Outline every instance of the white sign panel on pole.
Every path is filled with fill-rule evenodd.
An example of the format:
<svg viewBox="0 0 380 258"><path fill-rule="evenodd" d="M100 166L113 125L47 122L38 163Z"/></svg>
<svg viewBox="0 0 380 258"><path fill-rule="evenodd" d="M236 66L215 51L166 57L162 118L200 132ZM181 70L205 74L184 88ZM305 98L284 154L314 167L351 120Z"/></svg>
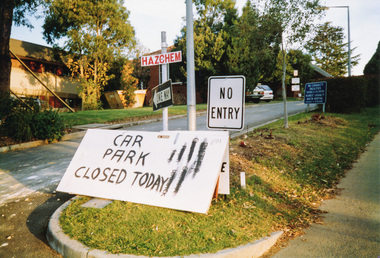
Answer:
<svg viewBox="0 0 380 258"><path fill-rule="evenodd" d="M300 84L300 78L298 77L293 77L292 80L292 84Z"/></svg>
<svg viewBox="0 0 380 258"><path fill-rule="evenodd" d="M292 85L292 91L300 91L300 85Z"/></svg>
<svg viewBox="0 0 380 258"><path fill-rule="evenodd" d="M113 199L201 213L207 213L209 208L220 172L221 165L228 145L228 132L196 131L162 132L115 131L109 130L92 129L88 130L58 186L57 191L108 199Z"/></svg>
<svg viewBox="0 0 380 258"><path fill-rule="evenodd" d="M208 129L237 130L242 130L244 126L245 91L245 76L214 76L209 78L208 85L208 90L207 123Z"/></svg>
<svg viewBox="0 0 380 258"><path fill-rule="evenodd" d="M177 51L175 52L163 53L158 55L142 56L141 59L141 66L152 66L166 64L170 63L181 62L182 60L182 56L181 51Z"/></svg>

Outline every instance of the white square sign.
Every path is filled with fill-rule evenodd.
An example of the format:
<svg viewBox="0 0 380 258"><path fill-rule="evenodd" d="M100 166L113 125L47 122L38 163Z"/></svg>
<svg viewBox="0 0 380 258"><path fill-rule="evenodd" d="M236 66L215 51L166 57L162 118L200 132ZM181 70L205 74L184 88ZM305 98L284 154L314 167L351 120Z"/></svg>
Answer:
<svg viewBox="0 0 380 258"><path fill-rule="evenodd" d="M215 76L209 78L208 87L207 126L210 129L233 130L242 130L244 127L245 89L245 76Z"/></svg>
<svg viewBox="0 0 380 258"><path fill-rule="evenodd" d="M57 191L102 198L126 201L201 213L207 213L209 208L219 175L221 171L221 166L229 140L228 132L194 131L168 132L154 132L120 131L93 129L88 130L58 186Z"/></svg>

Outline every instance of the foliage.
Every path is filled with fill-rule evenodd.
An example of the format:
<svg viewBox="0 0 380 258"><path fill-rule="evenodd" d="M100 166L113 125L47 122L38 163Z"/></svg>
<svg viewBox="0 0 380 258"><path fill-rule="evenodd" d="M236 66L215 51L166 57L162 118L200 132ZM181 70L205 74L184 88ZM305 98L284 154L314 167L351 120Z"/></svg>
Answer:
<svg viewBox="0 0 380 258"><path fill-rule="evenodd" d="M9 137L19 142L28 141L35 138L36 139L48 140L50 142L54 140L59 140L64 134L64 124L62 118L56 111L48 110L41 110L40 106L31 99L26 99L28 106L17 99L13 99L8 95L2 95L0 98L0 136Z"/></svg>
<svg viewBox="0 0 380 258"><path fill-rule="evenodd" d="M349 43L343 43L345 36L344 38L343 27L338 27L332 26L330 22L325 23L317 26L316 31L314 36L307 44L305 48L310 52L316 65L330 74L334 76L343 76L347 72L348 54L348 50L345 50L348 44ZM359 56L352 56L353 49L351 49L351 65L354 66L358 64Z"/></svg>
<svg viewBox="0 0 380 258"><path fill-rule="evenodd" d="M247 79L247 89L252 91L258 82L264 81L271 77L276 67L276 60L279 50L279 46L281 42L280 31L278 25L268 16L260 16L259 10L252 3L248 2L243 9L242 15L235 23L232 32L232 37L231 44L228 48L228 64L231 74L244 74Z"/></svg>
<svg viewBox="0 0 380 258"><path fill-rule="evenodd" d="M328 89L327 92L327 101L326 105L329 112L342 113L355 113L359 112L364 108L370 106L376 106L380 104L379 99L379 85L380 80L379 80L378 76L356 76L354 77L346 77L332 78L326 79Z"/></svg>
<svg viewBox="0 0 380 258"><path fill-rule="evenodd" d="M227 32L237 14L237 11L232 0L197 0L195 3L198 17L194 21L194 53L195 73L197 85L197 88L206 93L208 77L214 75L220 75L221 72L227 70L224 62L226 59L226 50L230 35ZM175 50L182 50L184 63L178 65L173 70L178 72L175 76L179 78L186 78L186 28L184 27L181 32L183 34L175 40Z"/></svg>
<svg viewBox="0 0 380 258"><path fill-rule="evenodd" d="M367 84L366 104L366 106L371 107L380 105L380 76L378 75L371 75L369 76L365 76Z"/></svg>
<svg viewBox="0 0 380 258"><path fill-rule="evenodd" d="M132 66L134 67L132 74L133 77L137 78L139 83L139 87L142 88L146 89L148 87L148 83L150 79L150 67L143 67L142 68L139 56L140 57L148 53L150 51L149 50L140 44L138 43L134 49L133 48L132 55L131 55L133 58L132 62Z"/></svg>
<svg viewBox="0 0 380 258"><path fill-rule="evenodd" d="M104 86L110 78L107 74L110 62L117 56L121 55L122 51L130 49L134 46L134 32L129 20L129 13L123 5L123 0L92 1L88 0L69 1L63 0L55 0L50 2L49 9L45 12L44 37L50 43L56 43L59 39L67 37L63 49L67 51L68 55L63 59L71 70L72 76L79 79L81 83L80 95L85 109L99 108L100 104L100 97Z"/></svg>
<svg viewBox="0 0 380 258"><path fill-rule="evenodd" d="M62 117L59 115L58 111L49 110L45 110L42 112L35 113L31 122L31 128L34 136L38 139L44 139L49 141L47 142L51 142L55 140L59 140L63 137L64 133L64 125Z"/></svg>
<svg viewBox="0 0 380 258"><path fill-rule="evenodd" d="M89 196L74 200L60 215L60 224L63 230L68 236L81 242L90 248L106 250L111 253L123 253L150 256L182 256L203 253L211 253L249 243L275 231L282 230L291 237L298 234L311 223L318 221L318 207L322 201L334 195L335 186L368 143L380 129L379 108L371 108L360 114L351 115L333 114L324 117L307 114L300 114L290 118L290 129L283 129L281 121L267 125L248 135L230 142L231 192L230 196L222 196L213 202L207 215L173 210L119 201L115 201L101 209L85 208L81 205L88 201ZM240 171L246 171L246 189L240 189ZM271 132L272 138L265 137Z"/></svg>
<svg viewBox="0 0 380 258"><path fill-rule="evenodd" d="M134 91L137 89L138 79L133 76L133 72L134 68L132 62L128 61L124 64L121 76L121 83L123 88L124 94L123 92L124 97L123 101L125 106L129 106L134 104L135 102L135 96Z"/></svg>
<svg viewBox="0 0 380 258"><path fill-rule="evenodd" d="M374 54L366 65L363 72L364 75L376 74L380 76L380 40L377 47L377 48Z"/></svg>

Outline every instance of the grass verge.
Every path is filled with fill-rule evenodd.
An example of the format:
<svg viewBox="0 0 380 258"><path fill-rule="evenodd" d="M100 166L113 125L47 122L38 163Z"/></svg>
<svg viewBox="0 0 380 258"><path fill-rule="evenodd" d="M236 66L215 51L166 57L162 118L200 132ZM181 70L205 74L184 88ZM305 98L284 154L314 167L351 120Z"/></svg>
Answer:
<svg viewBox="0 0 380 258"><path fill-rule="evenodd" d="M140 120L144 120L148 118L162 117L162 110L157 111L153 113L152 107L141 107L143 108L127 109L114 109L98 110L78 111L74 113L61 113L62 116L65 122L66 127L71 127L71 126L87 124L96 123L113 123L130 122ZM168 108L169 116L187 114L187 105L176 105ZM197 111L204 111L208 108L206 104L198 104L196 107Z"/></svg>
<svg viewBox="0 0 380 258"><path fill-rule="evenodd" d="M66 234L92 248L106 250L112 253L124 253L151 256L169 256L208 253L245 244L265 236L274 231L283 230L290 236L299 234L308 225L319 220L319 205L323 199L331 198L337 190L335 186L368 143L380 129L379 108L368 108L363 113L350 115L330 114L323 116L316 114L300 114L289 118L290 129L282 128L283 121L275 122L230 142L231 195L225 197L221 195L213 202L208 215L191 213L118 201L114 201L103 209L85 208L80 206L90 198L84 197L74 201L61 213L60 224ZM244 191L239 186L239 175L241 171L246 171L247 187Z"/></svg>

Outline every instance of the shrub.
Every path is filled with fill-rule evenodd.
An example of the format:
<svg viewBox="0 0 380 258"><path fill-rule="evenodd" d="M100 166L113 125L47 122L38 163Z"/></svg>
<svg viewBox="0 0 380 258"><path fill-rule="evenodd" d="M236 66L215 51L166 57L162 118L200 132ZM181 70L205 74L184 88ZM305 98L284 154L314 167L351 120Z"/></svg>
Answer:
<svg viewBox="0 0 380 258"><path fill-rule="evenodd" d="M28 141L34 138L51 141L61 139L64 134L64 124L62 119L58 112L50 110L41 110L40 106L31 99L26 99L27 105L17 99L12 98L9 94L2 93L0 96L0 136L8 137L18 142Z"/></svg>
<svg viewBox="0 0 380 258"><path fill-rule="evenodd" d="M374 95L378 94L379 91L378 86L379 88L378 80L373 80L373 82L369 79L363 76L357 76L353 77L341 77L337 78L327 79L327 109L329 112L340 113L351 113L360 112L364 108L370 104L376 102Z"/></svg>
<svg viewBox="0 0 380 258"><path fill-rule="evenodd" d="M64 124L62 118L57 111L49 110L44 110L43 112L37 113L34 116L32 120L32 128L33 134L36 138L41 139L47 140L50 142L56 140L60 140L64 134Z"/></svg>

